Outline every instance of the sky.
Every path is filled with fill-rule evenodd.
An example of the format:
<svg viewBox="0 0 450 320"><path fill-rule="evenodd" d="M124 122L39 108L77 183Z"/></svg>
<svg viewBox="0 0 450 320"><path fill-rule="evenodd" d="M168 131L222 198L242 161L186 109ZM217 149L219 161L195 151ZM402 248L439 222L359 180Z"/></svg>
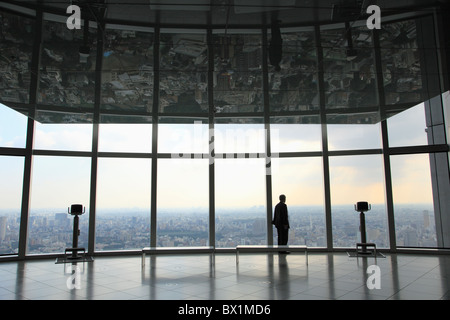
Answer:
<svg viewBox="0 0 450 320"><path fill-rule="evenodd" d="M158 195L157 202L159 207L208 207L209 185L209 158L190 160L182 158L196 152L209 154L209 133L207 125L196 124L192 125L161 125L159 129L159 152L171 154L171 158L158 160ZM265 180L266 174L265 159L224 159L220 152L249 152L256 157L264 154L264 140L265 132L262 124L254 125L217 125L215 135L217 157L215 159L215 194L216 208L266 206ZM272 150L275 155L272 161L272 205L278 203L278 194L285 193L290 205L324 205L322 157L288 158L276 158L277 152L294 151L321 151L321 136L320 125L307 125L273 125L271 130ZM91 158L35 156L33 166L31 208L36 209L51 207L66 208L73 203L89 204ZM151 159L99 158L98 171L97 208L149 208L151 195ZM382 155L329 157L332 205L352 204L358 201L368 201L372 203L385 203ZM392 156L392 177L394 189L394 202L399 203L432 203L431 182L428 155ZM35 131L35 149L91 151L92 126L88 124L47 125L37 124ZM151 153L151 124L100 125L99 151ZM329 150L343 150L381 147L380 129L378 125L329 125ZM426 144L423 104L388 120L391 145ZM23 173L23 158L0 156L0 189L2 208L20 208ZM26 117L0 104L0 147L25 147Z"/></svg>

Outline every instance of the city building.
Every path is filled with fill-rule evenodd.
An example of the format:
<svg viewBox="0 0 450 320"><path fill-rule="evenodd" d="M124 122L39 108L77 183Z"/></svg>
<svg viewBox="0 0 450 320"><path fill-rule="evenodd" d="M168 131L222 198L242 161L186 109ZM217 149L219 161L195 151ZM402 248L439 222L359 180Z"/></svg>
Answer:
<svg viewBox="0 0 450 320"><path fill-rule="evenodd" d="M362 240L360 217L354 206L360 200L372 204L365 216L367 242L373 243L386 260L377 262L380 266L395 265L396 274L422 261L426 268L405 286L392 285L391 290L365 292L366 281L323 296L300 285L282 289L276 296L255 289L247 298L299 299L317 298L408 299L427 294L416 280L430 273L441 281L427 288L432 299L449 299L450 199L449 123L450 101L449 7L445 1L412 0L374 5L371 12L368 1L348 0L302 1L298 0L154 1L17 1L0 2L0 262L0 276L15 264L29 264L31 269L63 255L73 244L73 217L67 212L71 204L81 204L87 210L80 216L78 245L99 264L140 260L143 247L168 248L188 262L178 268L196 269L194 247L215 248L215 276L204 277L205 283L216 281L223 271L235 276L234 254L237 245L276 245L277 231L272 224L273 211L280 194L286 194L290 220L289 245L307 245L310 256L309 267L317 262L330 268L335 263L351 269L358 259L347 255ZM172 288L162 295L129 293L122 298L210 299L247 299L237 284L227 297L192 287L189 293ZM266 253L249 258L259 271L273 264L303 265L299 255L280 256ZM279 70L270 60L274 20L279 20L282 41ZM16 291L19 286L0 285L0 299L58 297L56 293L38 296ZM102 294L69 295L65 281L62 299L113 298L114 289ZM278 277L263 280L248 278L251 288L273 287ZM76 11L66 12L71 4L80 7L80 28L74 27ZM171 271L171 256L158 257ZM147 279L135 285L145 292ZM283 274L284 280L297 279L295 275Z"/></svg>

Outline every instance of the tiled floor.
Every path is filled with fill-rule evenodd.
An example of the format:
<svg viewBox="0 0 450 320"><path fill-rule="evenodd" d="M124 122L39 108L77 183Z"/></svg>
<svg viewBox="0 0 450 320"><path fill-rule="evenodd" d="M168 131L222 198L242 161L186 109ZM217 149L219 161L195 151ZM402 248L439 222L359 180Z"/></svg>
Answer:
<svg viewBox="0 0 450 320"><path fill-rule="evenodd" d="M210 265L211 256L200 254L161 255L146 258L145 268L141 269L141 258L137 256L113 257L97 257L94 262L78 264L79 269L73 268L77 276L72 276L72 264L55 264L55 260L38 260L23 262L0 262L0 300L17 300L24 299L47 300L59 299L68 300L76 299L101 300L131 299L194 300L311 300L328 299L351 300L394 299L450 299L450 256L413 255L409 254L387 254L385 258L351 258L345 253L309 253L309 266L305 265L305 256L301 253L288 255L268 254L241 254L238 267L235 262L235 254L216 254L214 267ZM367 267L375 264L379 267L381 288L368 289L367 280L377 273L367 273Z"/></svg>

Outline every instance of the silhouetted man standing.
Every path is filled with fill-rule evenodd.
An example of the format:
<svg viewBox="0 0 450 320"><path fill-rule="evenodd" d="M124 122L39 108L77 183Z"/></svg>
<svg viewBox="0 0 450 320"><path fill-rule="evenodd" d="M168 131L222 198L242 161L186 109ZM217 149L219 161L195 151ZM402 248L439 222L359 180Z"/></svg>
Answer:
<svg viewBox="0 0 450 320"><path fill-rule="evenodd" d="M289 223L287 205L285 204L286 200L286 195L280 195L279 198L280 202L275 206L274 215L273 219L272 224L274 224L277 229L278 235L278 245L287 245L288 239L289 227L290 229Z"/></svg>

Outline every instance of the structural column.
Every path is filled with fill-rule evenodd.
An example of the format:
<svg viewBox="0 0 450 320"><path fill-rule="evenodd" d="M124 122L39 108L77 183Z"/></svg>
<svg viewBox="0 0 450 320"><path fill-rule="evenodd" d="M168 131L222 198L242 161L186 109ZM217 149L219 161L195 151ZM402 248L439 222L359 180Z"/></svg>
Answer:
<svg viewBox="0 0 450 320"><path fill-rule="evenodd" d="M439 23L434 24L439 17L438 15L421 18L416 20L422 74L423 93L426 121L426 129L429 146L447 145L446 127L444 118L444 102L443 97L446 91L445 83L448 83L448 69L446 73L446 65L440 53L439 46L443 39L439 36L446 30L438 30ZM437 247L450 247L450 196L450 177L448 152L434 152L429 154L435 219L437 242ZM434 34L437 37L429 37Z"/></svg>
<svg viewBox="0 0 450 320"><path fill-rule="evenodd" d="M272 158L270 130L270 110L269 95L268 64L268 53L267 55L268 42L267 29L263 28L262 40L263 46L262 50L263 54L263 82L264 104L264 114L265 136L265 157L266 161L265 165L266 193L266 213L267 235L267 245L273 245L273 237L272 214L273 203L272 202Z"/></svg>
<svg viewBox="0 0 450 320"><path fill-rule="evenodd" d="M152 122L152 168L151 175L152 173L151 189L151 202L150 225L150 247L156 247L157 243L157 177L158 159L157 155L158 133L158 124L159 120L158 116L159 112L159 92L160 72L159 68L160 64L160 29L158 25L154 31L154 76L153 99Z"/></svg>
<svg viewBox="0 0 450 320"><path fill-rule="evenodd" d="M43 13L42 9L39 5L37 10L36 10L35 39L31 64L30 96L29 106L30 104L28 119L26 145L22 191L21 218L20 223L18 255L20 259L24 259L26 255L28 236L28 227L30 203L31 196L32 164L33 158L32 154L33 150L34 134L35 122L34 120L36 112L37 95L39 78L39 68L42 37Z"/></svg>
<svg viewBox="0 0 450 320"><path fill-rule="evenodd" d="M322 133L322 149L324 189L325 220L326 226L327 250L331 251L333 248L332 222L331 205L330 177L328 144L327 121L326 111L325 94L324 74L323 53L323 49L321 45L321 41L320 26L316 25L315 30L315 35L317 51L318 79L318 85L320 109L320 117Z"/></svg>
<svg viewBox="0 0 450 320"><path fill-rule="evenodd" d="M396 240L393 195L391 169L387 121L386 120L387 116L385 104L385 94L384 90L382 66L381 51L379 39L379 34L377 29L373 29L373 42L375 59L376 81L378 96L378 103L380 110L382 145L383 155L384 175L386 199L386 205L388 226L389 244L391 252L395 252L397 247Z"/></svg>
<svg viewBox="0 0 450 320"><path fill-rule="evenodd" d="M213 92L214 74L214 54L213 47L214 49L212 31L209 27L207 31L208 55L208 99L209 109L208 124L209 128L208 133L209 140L208 144L209 148L208 152L209 164L209 246L215 247L216 240L215 237L215 164L214 160L215 140L214 134L215 126L214 127L215 113Z"/></svg>
<svg viewBox="0 0 450 320"><path fill-rule="evenodd" d="M93 256L95 249L96 212L97 177L98 159L98 143L100 119L101 96L102 84L102 68L104 44L104 34L105 26L103 19L104 11L100 11L101 17L101 21L98 21L97 30L97 45L95 83L95 98L93 116L93 127L92 146L91 169L90 204L89 207L89 221L88 254ZM86 17L84 23L89 23L89 21Z"/></svg>

